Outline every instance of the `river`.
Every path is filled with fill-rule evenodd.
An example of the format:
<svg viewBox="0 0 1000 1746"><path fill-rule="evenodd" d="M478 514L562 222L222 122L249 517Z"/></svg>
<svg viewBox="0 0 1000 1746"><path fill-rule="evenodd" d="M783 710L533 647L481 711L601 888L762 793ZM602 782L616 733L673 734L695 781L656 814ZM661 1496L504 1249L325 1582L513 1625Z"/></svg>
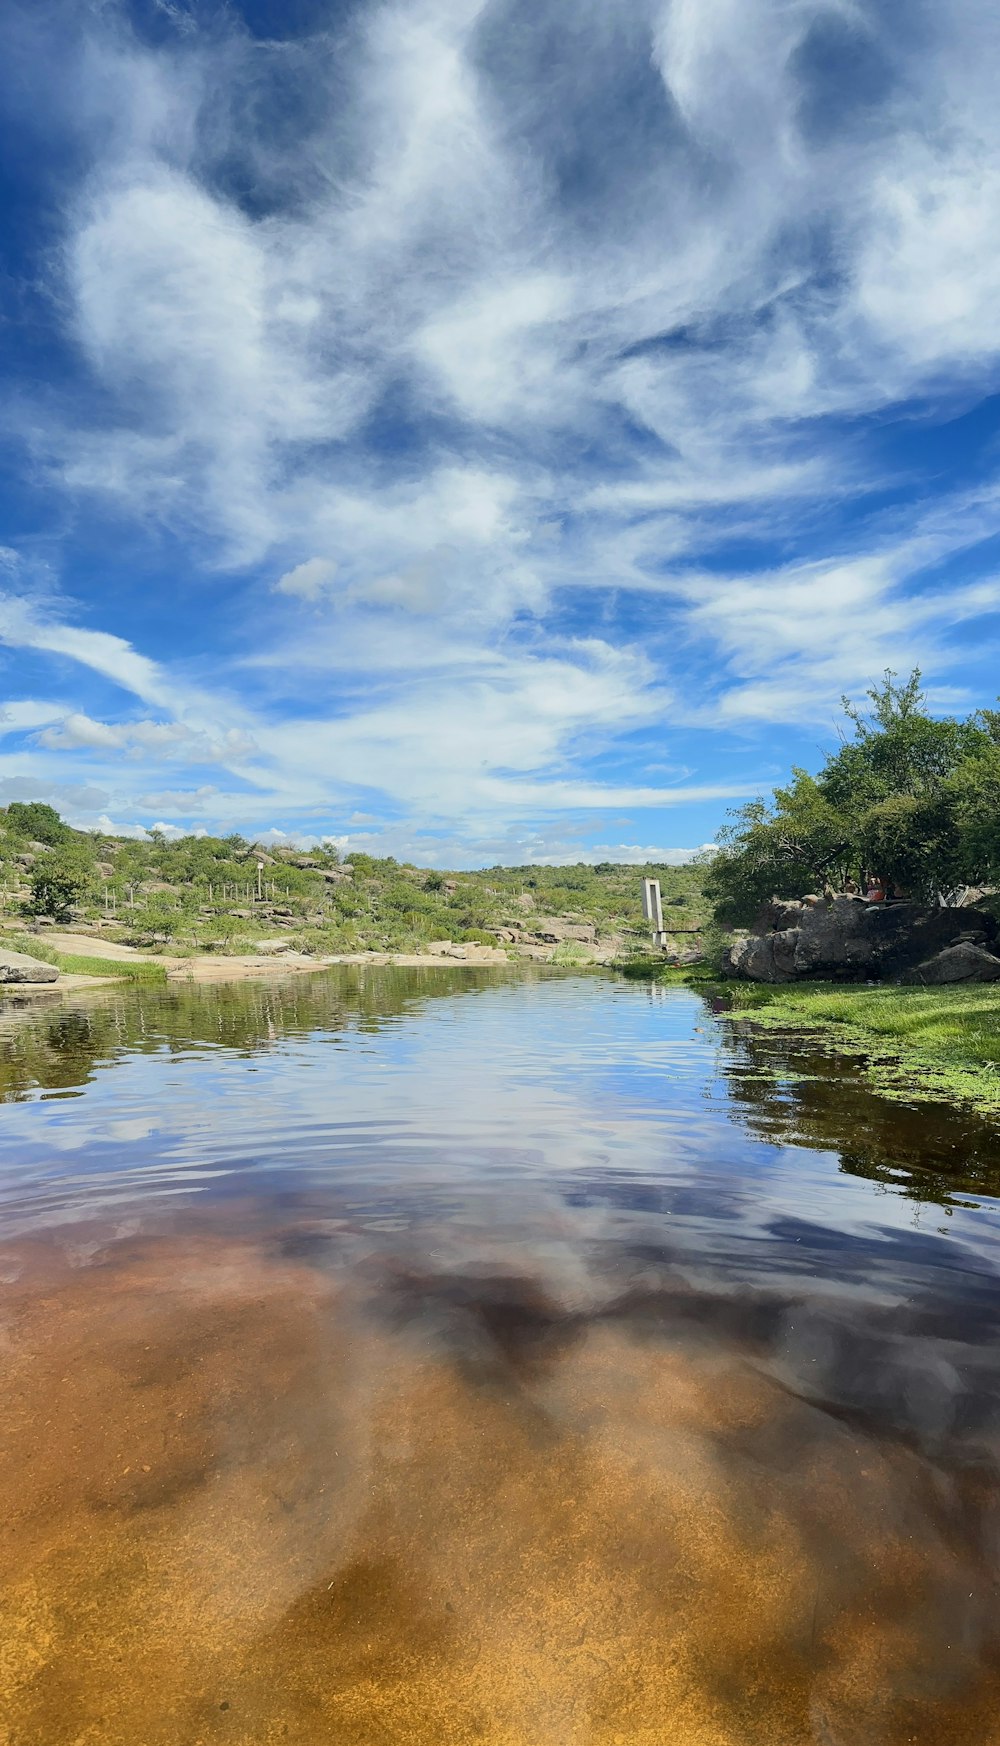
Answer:
<svg viewBox="0 0 1000 1746"><path fill-rule="evenodd" d="M0 1011L0 1746L930 1746L1000 1743L1000 1128L945 1105L891 1101L868 1090L853 1061L717 1013L698 994L595 974L350 968L282 982L120 989Z"/></svg>

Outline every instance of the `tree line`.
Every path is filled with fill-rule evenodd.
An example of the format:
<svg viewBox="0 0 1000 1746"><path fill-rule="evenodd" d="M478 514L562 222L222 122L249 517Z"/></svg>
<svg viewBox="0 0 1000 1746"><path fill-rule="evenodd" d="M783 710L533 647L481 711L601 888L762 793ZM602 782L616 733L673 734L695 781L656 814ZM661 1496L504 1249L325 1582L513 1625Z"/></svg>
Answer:
<svg viewBox="0 0 1000 1746"><path fill-rule="evenodd" d="M839 744L816 775L794 767L789 784L775 790L771 803L759 798L736 810L707 871L706 890L718 921L728 926L750 924L761 903L771 897L796 898L818 890L864 889L873 879L886 891L923 901L955 902L969 888L1000 884L1000 712L983 708L964 719L931 715L917 668L903 684L891 670L867 692L869 708L858 709L844 699L846 722Z"/></svg>

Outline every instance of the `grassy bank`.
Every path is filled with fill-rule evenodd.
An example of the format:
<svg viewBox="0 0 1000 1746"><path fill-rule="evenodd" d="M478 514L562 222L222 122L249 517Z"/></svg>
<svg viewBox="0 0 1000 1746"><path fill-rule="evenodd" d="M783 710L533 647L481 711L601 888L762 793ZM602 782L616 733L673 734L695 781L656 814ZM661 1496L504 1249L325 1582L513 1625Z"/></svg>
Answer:
<svg viewBox="0 0 1000 1746"><path fill-rule="evenodd" d="M636 956L613 966L623 976L688 987L718 997L734 1016L744 1015L765 1028L814 1034L817 1047L857 1054L872 1085L892 1097L967 1101L987 1110L1000 1111L1000 985L924 988L808 983L773 985L722 980L707 964L672 969L655 956Z"/></svg>
<svg viewBox="0 0 1000 1746"><path fill-rule="evenodd" d="M825 1034L831 1047L856 1051L864 1057L867 1074L879 1090L896 1097L960 1098L991 1109L1000 1109L1000 988L995 986L920 988L858 987L824 984L771 985L727 983L724 990L735 1013L744 1012L760 1024L780 1029L813 1030Z"/></svg>
<svg viewBox="0 0 1000 1746"><path fill-rule="evenodd" d="M12 950L24 953L38 960L52 965L67 974L78 974L99 977L111 977L130 982L153 983L166 983L165 966L148 960L107 959L88 955L61 952L40 941L32 934L5 936L4 943Z"/></svg>
<svg viewBox="0 0 1000 1746"><path fill-rule="evenodd" d="M665 963L661 953L637 953L615 960L609 967L628 979L637 980L654 979L659 982L681 986L701 987L707 985L717 988L721 986L718 973L705 963L686 966L675 966Z"/></svg>

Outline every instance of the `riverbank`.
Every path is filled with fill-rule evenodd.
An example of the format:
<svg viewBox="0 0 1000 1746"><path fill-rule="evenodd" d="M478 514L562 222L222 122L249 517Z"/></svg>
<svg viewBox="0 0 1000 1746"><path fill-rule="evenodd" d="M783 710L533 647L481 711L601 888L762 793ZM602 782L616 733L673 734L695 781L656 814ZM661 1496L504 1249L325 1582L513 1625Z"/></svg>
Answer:
<svg viewBox="0 0 1000 1746"><path fill-rule="evenodd" d="M518 968L504 953L477 946L434 952L361 952L320 955L293 950L270 953L144 953L134 947L75 932L48 929L43 937L0 931L0 943L59 969L58 981L0 984L0 1001L5 993L17 1002L59 999L59 995L108 986L118 982L165 985L171 983L215 984L311 974L342 965L381 967L444 969ZM556 969L587 967L555 957L548 960Z"/></svg>
<svg viewBox="0 0 1000 1746"><path fill-rule="evenodd" d="M1000 1111L1000 985L913 987L819 983L766 984L724 979L705 964L680 968L663 966L654 958L645 956L615 966L625 976L690 987L714 999L725 1011L771 1029L813 1033L830 1051L856 1053L872 1086L892 1098L960 1100L989 1111Z"/></svg>
<svg viewBox="0 0 1000 1746"><path fill-rule="evenodd" d="M759 1026L817 1033L833 1049L860 1054L865 1074L876 1089L896 1099L959 1100L1000 1112L1000 990L995 986L920 988L885 986L848 987L828 984L769 986L717 982L713 986L734 1014L744 1014Z"/></svg>

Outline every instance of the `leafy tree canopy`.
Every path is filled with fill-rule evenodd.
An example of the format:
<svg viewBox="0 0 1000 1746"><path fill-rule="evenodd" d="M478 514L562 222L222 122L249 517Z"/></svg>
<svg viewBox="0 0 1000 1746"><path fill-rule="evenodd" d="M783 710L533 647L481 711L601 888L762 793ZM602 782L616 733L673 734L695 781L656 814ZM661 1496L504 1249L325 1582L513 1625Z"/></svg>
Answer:
<svg viewBox="0 0 1000 1746"><path fill-rule="evenodd" d="M901 685L891 671L867 693L870 709L862 710L843 700L849 728L816 777L796 768L787 787L775 790L772 804L757 799L735 812L709 870L706 888L720 922L749 923L762 901L771 896L793 898L823 888L863 887L871 878L912 898L945 900L964 887L1000 881L1000 712L983 710L965 719L930 715L918 669Z"/></svg>
<svg viewBox="0 0 1000 1746"><path fill-rule="evenodd" d="M74 908L86 891L88 880L87 860L71 847L42 858L33 870L30 882L30 895L25 906L29 914L48 916L57 921L69 920Z"/></svg>
<svg viewBox="0 0 1000 1746"><path fill-rule="evenodd" d="M6 809L7 828L26 841L36 841L55 847L69 837L70 829L62 820L56 810L46 803L38 802L11 802Z"/></svg>

